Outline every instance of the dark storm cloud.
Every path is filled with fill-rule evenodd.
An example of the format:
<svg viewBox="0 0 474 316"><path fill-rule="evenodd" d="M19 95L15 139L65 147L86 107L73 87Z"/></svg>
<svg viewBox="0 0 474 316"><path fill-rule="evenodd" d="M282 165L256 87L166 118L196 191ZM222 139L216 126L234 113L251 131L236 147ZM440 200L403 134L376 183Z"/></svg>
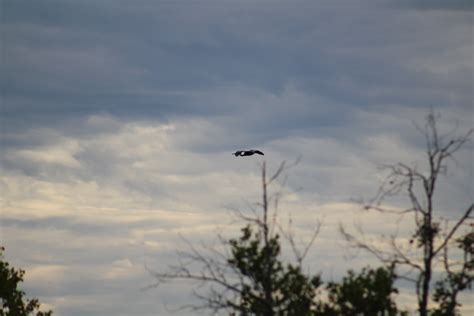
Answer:
<svg viewBox="0 0 474 316"><path fill-rule="evenodd" d="M404 0L395 2L391 4L401 8L413 8L423 10L428 10L451 11L451 10L458 11L468 11L474 9L474 5L472 1L468 0L454 0L450 1L436 0Z"/></svg>
<svg viewBox="0 0 474 316"><path fill-rule="evenodd" d="M338 124L338 114L354 108L365 108L403 104L411 106L441 106L448 101L447 92L455 94L458 104L465 104L472 99L472 73L462 65L447 72L435 74L430 68L416 67L427 54L441 57L457 44L468 41L468 24L454 17L441 20L428 16L421 16L367 5L353 6L338 1L318 6L306 1L293 6L286 2L222 3L211 1L186 3L72 2L47 2L7 1L2 4L4 53L1 80L3 100L2 115L4 128L66 124L76 118L102 112L129 118L155 118L164 120L174 117L200 116L204 117L229 116L241 117L252 130L266 129L269 134L301 129L317 124ZM285 106L274 105L269 98L237 99L236 94L257 93L280 97L290 84L307 97L306 101L287 99ZM320 116L320 108L343 109L331 117ZM457 33L451 33L443 24L457 25ZM314 97L325 99L326 105L318 105ZM443 62L435 59L434 64Z"/></svg>

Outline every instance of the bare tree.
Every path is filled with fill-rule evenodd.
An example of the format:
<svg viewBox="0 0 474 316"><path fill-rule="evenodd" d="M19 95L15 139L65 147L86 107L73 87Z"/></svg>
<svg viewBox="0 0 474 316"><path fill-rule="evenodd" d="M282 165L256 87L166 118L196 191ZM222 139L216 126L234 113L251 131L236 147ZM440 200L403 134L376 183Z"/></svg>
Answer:
<svg viewBox="0 0 474 316"><path fill-rule="evenodd" d="M351 245L369 252L385 263L392 263L406 268L407 274L400 276L414 283L418 300L418 307L420 316L427 316L434 265L444 259L446 272L450 274L450 266L447 259L448 249L453 241L460 232L461 228L471 216L473 209L472 202L455 221L441 228L441 215L434 205L434 198L440 177L446 174L448 162L453 156L469 139L473 131L472 129L462 136L454 136L454 131L440 136L437 125L439 118L431 111L426 119L426 125L422 128L418 128L424 136L426 144L427 171L423 172L418 170L416 166L412 166L402 163L383 166L388 172L388 176L381 186L375 198L368 203L364 203L364 209L369 210L374 210L384 213L391 213L403 216L412 215L415 230L409 241L410 246L416 241L415 247L419 251L411 252L402 247L403 242L399 240L397 235L391 236L384 247L377 246L364 238L362 230L357 233L351 233L341 225L341 233ZM402 210L388 208L384 203L387 198L403 193L409 200L409 206ZM467 268L473 269L472 265L463 265L464 276ZM459 278L460 282L464 282L466 278ZM456 290L462 290L463 286L458 286Z"/></svg>
<svg viewBox="0 0 474 316"><path fill-rule="evenodd" d="M433 311L432 315L434 316L457 315L457 308L460 304L458 302L457 297L460 292L471 287L474 280L474 274L472 273L474 269L474 229L457 239L456 240L456 250L460 251L460 260L453 260L449 258L448 247L444 248L443 262L446 273L445 278L437 282L435 286L433 298L439 304L438 308ZM473 226L471 222L471 227Z"/></svg>
<svg viewBox="0 0 474 316"><path fill-rule="evenodd" d="M320 225L318 223L309 241L300 249L291 230L284 231L277 221L277 206L280 194L270 195L267 190L282 174L288 167L284 161L271 176L267 178L265 161L261 166L262 192L262 201L256 205L262 210L260 214L256 208L251 208L254 214L248 215L238 211L238 217L248 223L241 231L242 237L228 240L219 235L219 242L224 250L219 250L209 247L197 248L188 242L189 251L178 253L180 261L165 272L150 271L156 279L156 283L150 286L154 287L173 280L181 279L194 281L196 286L194 293L201 303L181 307L195 309L210 309L215 313L224 310L234 313L270 316L275 315L310 315L314 310L316 290L321 284L319 275L311 277L302 273L303 260L318 234ZM296 257L296 264L284 264L280 257L281 251L279 235L283 231L283 237L287 239ZM273 213L270 212L270 204L274 204Z"/></svg>

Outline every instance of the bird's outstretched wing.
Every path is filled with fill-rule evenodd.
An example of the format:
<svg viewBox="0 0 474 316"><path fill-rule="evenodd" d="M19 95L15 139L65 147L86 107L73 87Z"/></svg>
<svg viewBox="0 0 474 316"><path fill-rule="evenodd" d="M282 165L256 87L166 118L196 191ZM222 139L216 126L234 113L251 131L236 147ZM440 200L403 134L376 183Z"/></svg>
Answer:
<svg viewBox="0 0 474 316"><path fill-rule="evenodd" d="M242 150L234 152L233 155L237 157L240 156L252 156L254 154L264 155L263 151L255 150L251 149L253 150Z"/></svg>

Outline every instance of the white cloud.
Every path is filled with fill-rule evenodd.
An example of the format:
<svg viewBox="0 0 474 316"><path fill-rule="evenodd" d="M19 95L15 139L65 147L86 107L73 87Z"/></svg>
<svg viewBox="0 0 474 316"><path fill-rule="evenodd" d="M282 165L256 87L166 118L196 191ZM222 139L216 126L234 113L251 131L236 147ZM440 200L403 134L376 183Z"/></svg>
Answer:
<svg viewBox="0 0 474 316"><path fill-rule="evenodd" d="M76 141L69 140L69 141L58 144L54 146L45 147L33 149L23 149L11 151L6 154L6 159L14 161L17 160L25 160L26 163L39 164L43 163L63 166L73 168L80 168L81 166L78 160L73 156L80 151L80 147Z"/></svg>

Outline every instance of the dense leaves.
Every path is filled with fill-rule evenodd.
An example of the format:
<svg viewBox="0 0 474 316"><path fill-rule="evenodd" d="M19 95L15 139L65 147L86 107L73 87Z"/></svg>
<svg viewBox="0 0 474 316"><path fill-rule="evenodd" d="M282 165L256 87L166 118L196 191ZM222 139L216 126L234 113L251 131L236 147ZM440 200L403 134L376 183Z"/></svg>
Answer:
<svg viewBox="0 0 474 316"><path fill-rule="evenodd" d="M228 264L237 270L244 277L242 289L237 301L228 303L241 315L333 315L382 315L393 316L407 314L398 310L393 296L399 292L393 285L396 278L393 267L373 269L365 268L358 274L351 270L343 279L341 283L332 282L328 283L326 288L328 295L326 300L322 295L322 282L319 276L308 276L302 273L300 265L284 264L279 257L281 249L278 234L266 241L258 230L254 233L250 225L242 229L242 234L240 238L230 240L231 254Z"/></svg>
<svg viewBox="0 0 474 316"><path fill-rule="evenodd" d="M27 316L31 315L40 316L48 316L52 315L52 311L43 312L39 310L40 304L37 299L26 299L24 292L18 289L18 285L22 282L25 271L20 269L16 269L10 266L3 258L4 247L0 247L0 300L1 304L0 309L0 316Z"/></svg>
<svg viewBox="0 0 474 316"><path fill-rule="evenodd" d="M393 285L396 278L393 266L388 268L382 267L375 269L364 268L358 275L350 269L347 276L343 278L342 283L329 283L327 287L328 291L329 302L324 310L326 315L345 315L349 316L354 315L383 315L392 316L405 314L398 311L393 297L398 291Z"/></svg>
<svg viewBox="0 0 474 316"><path fill-rule="evenodd" d="M278 234L265 240L259 231L253 232L251 226L246 226L242 231L242 236L238 239L230 239L232 257L228 261L229 265L238 270L244 278L238 304L231 304L243 315L249 314L254 315L310 315L314 314L316 306L315 298L317 289L321 284L319 276L310 277L303 274L300 267L290 264L284 265L280 258L280 244Z"/></svg>

